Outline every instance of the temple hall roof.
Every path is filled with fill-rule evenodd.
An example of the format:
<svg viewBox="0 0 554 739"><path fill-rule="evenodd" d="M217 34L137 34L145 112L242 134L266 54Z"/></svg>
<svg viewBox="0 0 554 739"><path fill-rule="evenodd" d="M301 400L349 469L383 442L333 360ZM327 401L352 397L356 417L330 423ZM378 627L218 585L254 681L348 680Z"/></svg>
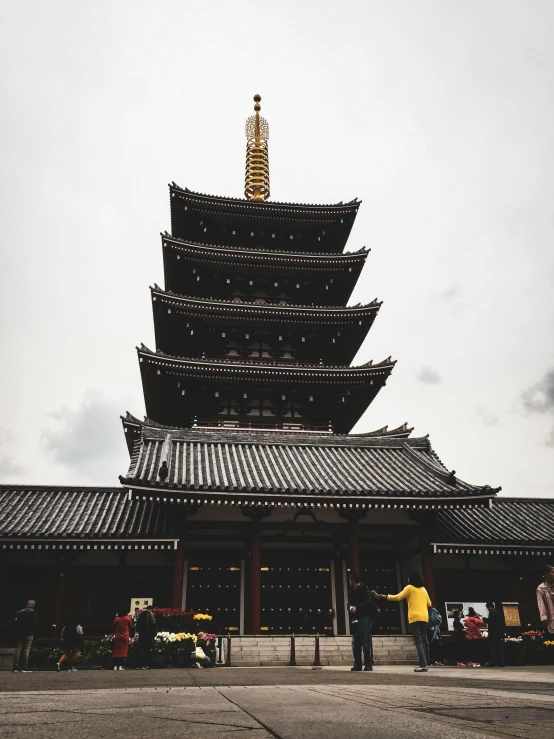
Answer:
<svg viewBox="0 0 554 739"><path fill-rule="evenodd" d="M216 499L230 493L247 494L266 506L291 497L310 504L354 502L356 508L382 504L394 507L419 507L422 502L433 508L452 503L486 504L499 488L472 485L458 479L455 485L448 484L449 473L434 452L427 438L408 439L391 437L347 436L303 433L294 434L216 429L170 430L143 425L140 437L135 440L129 470L121 483L135 490L161 489L165 498L175 491L204 491ZM158 473L162 461L168 462L169 474L166 483L159 482Z"/></svg>
<svg viewBox="0 0 554 739"><path fill-rule="evenodd" d="M455 516L449 511L442 511L437 514L434 523L432 542L436 553L474 553L493 554L518 553L512 547L523 547L543 556L554 552L554 499L497 497L490 509L456 511Z"/></svg>
<svg viewBox="0 0 554 739"><path fill-rule="evenodd" d="M165 507L141 500L129 500L127 492L121 488L93 487L21 486L0 485L0 541L18 539L62 540L71 543L104 540L112 542L142 542L146 547L159 548L165 543L172 548L175 537L171 531L173 518L171 512Z"/></svg>

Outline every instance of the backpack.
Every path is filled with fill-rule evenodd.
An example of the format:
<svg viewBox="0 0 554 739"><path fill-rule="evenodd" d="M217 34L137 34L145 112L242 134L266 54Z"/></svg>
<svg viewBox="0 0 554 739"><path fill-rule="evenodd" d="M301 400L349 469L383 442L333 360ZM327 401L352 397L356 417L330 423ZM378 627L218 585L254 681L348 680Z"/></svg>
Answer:
<svg viewBox="0 0 554 739"><path fill-rule="evenodd" d="M439 611L432 606L428 606L428 628L431 629L436 627L440 627L442 623L442 617Z"/></svg>

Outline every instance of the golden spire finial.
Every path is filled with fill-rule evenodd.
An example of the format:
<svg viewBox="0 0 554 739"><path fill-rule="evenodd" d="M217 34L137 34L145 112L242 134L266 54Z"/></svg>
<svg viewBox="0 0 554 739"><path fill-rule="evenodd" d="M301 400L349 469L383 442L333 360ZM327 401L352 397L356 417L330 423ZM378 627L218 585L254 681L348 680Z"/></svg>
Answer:
<svg viewBox="0 0 554 739"><path fill-rule="evenodd" d="M270 195L268 149L269 129L267 120L260 116L261 95L257 94L253 98L255 103L254 107L255 113L247 119L245 128L247 140L245 188L245 197L252 200L267 200Z"/></svg>

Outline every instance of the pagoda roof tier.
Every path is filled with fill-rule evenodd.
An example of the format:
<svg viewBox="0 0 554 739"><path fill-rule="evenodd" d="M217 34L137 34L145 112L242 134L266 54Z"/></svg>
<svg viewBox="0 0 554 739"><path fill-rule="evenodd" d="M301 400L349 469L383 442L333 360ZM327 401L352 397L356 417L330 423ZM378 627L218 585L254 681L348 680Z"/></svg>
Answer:
<svg viewBox="0 0 554 739"><path fill-rule="evenodd" d="M150 427L170 431L181 430L177 427L164 425L156 422L146 416L141 420L130 413L126 410L125 416L120 416L126 437L129 452L131 455L134 441L140 434L143 427ZM340 438L346 443L350 441L356 445L358 439L373 437L408 438L413 431L413 427L409 428L407 422L391 430L386 426L371 432L364 432L352 434L333 434L334 438ZM278 439L282 438L283 431L276 432L259 429L263 439L269 439L274 437ZM248 433L248 438L252 438L252 434L257 432L250 431L244 432L238 431L234 433ZM306 432L302 432L297 435L298 440L304 439ZM311 432L311 436L318 436L318 434ZM286 434L288 435L296 433L293 431Z"/></svg>
<svg viewBox="0 0 554 739"><path fill-rule="evenodd" d="M261 246L279 251L297 251L342 252L350 234L360 203L357 199L350 202L331 205L313 205L257 201L214 196L196 193L172 183L170 187L172 235L202 243L226 246Z"/></svg>
<svg viewBox="0 0 554 739"><path fill-rule="evenodd" d="M261 330L273 336L273 344L276 348L280 344L279 338L295 344L293 355L299 360L305 361L349 364L357 353L378 313L381 303L375 300L367 306L333 307L286 305L259 301L204 299L178 296L157 287L151 288L151 295L157 348L175 356L224 356L226 344L241 326L246 328L252 340L260 338L255 335ZM205 329L212 326L220 330L216 334Z"/></svg>
<svg viewBox="0 0 554 739"><path fill-rule="evenodd" d="M129 501L127 492L121 488L2 485L0 489L0 540L17 541L39 541L38 547L43 549L70 548L78 549L91 548L93 541L111 542L107 549L173 549L176 537L173 530L174 518L168 509L150 502L135 500ZM63 546L51 546L53 541L63 542ZM11 544L2 548L13 548Z"/></svg>
<svg viewBox="0 0 554 739"><path fill-rule="evenodd" d="M247 296L265 295L270 299L278 299L285 296L303 304L340 305L346 304L363 269L369 250L363 249L357 252L341 254L328 254L281 252L261 249L192 244L163 234L162 238L165 282L166 290L183 295L211 296L225 298L232 294Z"/></svg>
<svg viewBox="0 0 554 739"><path fill-rule="evenodd" d="M358 266L361 270L371 249L363 247L356 251L337 254L310 252L301 252L268 250L261 247L231 247L197 243L175 237L166 232L161 234L162 245L169 250L185 255L195 262L215 263L218 267L225 264L225 269L238 268L242 270L251 268L254 273L267 272L273 274L277 271L296 274L300 272L313 271L320 273L324 271L339 272Z"/></svg>
<svg viewBox="0 0 554 739"><path fill-rule="evenodd" d="M142 425L139 438L135 440L128 473L119 480L139 495L144 492L150 497L158 488L163 500L182 500L189 491L202 491L202 495L187 502L232 504L235 493L251 495L239 505L287 505L287 499L297 500L296 505L324 506L328 503L355 509L377 506L411 508L412 504L435 508L467 504L487 505L500 488L474 485L458 479L455 485L449 484L449 473L433 450L427 437L410 439L385 437L347 436L314 434L292 435L229 430L179 429L169 430ZM162 461L167 461L169 474L165 482L159 481L158 474Z"/></svg>
<svg viewBox="0 0 554 739"><path fill-rule="evenodd" d="M220 411L219 391L228 396L253 398L261 393L266 397L270 396L278 403L282 393L293 398L307 409L302 421L312 425L331 424L336 432L348 432L357 421L385 383L395 364L390 358L376 365L370 362L359 367L352 367L306 364L280 364L263 359L259 362L242 360L233 362L228 359L196 359L171 357L159 352L153 352L143 346L138 351L147 415L159 423L183 427L192 426L195 418L217 418ZM264 419L269 423L279 419Z"/></svg>
<svg viewBox="0 0 554 739"><path fill-rule="evenodd" d="M235 298L229 300L210 298L202 298L178 295L170 291L165 291L157 285L150 287L152 300L156 299L168 305L172 305L190 313L203 313L207 312L213 315L218 313L240 317L244 317L249 321L254 320L258 314L273 321L273 316L277 316L281 320L289 318L295 322L301 322L310 323L323 320L330 323L334 321L346 325L353 320L357 321L369 316L374 316L380 309L382 302L375 299L370 303L365 305L357 304L353 306L307 306L302 304L269 302L264 299L250 300Z"/></svg>

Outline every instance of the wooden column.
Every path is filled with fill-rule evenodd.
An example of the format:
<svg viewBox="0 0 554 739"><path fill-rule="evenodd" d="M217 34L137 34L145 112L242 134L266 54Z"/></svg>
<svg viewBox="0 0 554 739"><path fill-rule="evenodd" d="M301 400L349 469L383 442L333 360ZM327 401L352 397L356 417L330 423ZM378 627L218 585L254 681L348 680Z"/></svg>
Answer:
<svg viewBox="0 0 554 739"><path fill-rule="evenodd" d="M255 521L252 526L250 548L250 625L252 634L259 634L261 630L261 541L260 524Z"/></svg>
<svg viewBox="0 0 554 739"><path fill-rule="evenodd" d="M172 608L181 608L183 597L183 586L184 566L185 552L184 541L181 539L175 552L175 557L173 567L173 578L172 601Z"/></svg>
<svg viewBox="0 0 554 739"><path fill-rule="evenodd" d="M433 606L437 606L435 585L434 578L434 574L432 566L431 557L429 551L429 546L423 537L421 540L421 555L423 574L423 578L425 582L426 588Z"/></svg>
<svg viewBox="0 0 554 739"><path fill-rule="evenodd" d="M247 553L248 591L245 595L245 600L248 610L248 615L246 627L250 634L259 634L261 630L261 530L260 521L271 515L272 508L264 508L243 506L241 510L244 516L251 519L252 523L247 544Z"/></svg>
<svg viewBox="0 0 554 739"><path fill-rule="evenodd" d="M361 578L361 568L359 548L359 523L357 519L350 519L349 524L349 563L350 571L355 573Z"/></svg>

